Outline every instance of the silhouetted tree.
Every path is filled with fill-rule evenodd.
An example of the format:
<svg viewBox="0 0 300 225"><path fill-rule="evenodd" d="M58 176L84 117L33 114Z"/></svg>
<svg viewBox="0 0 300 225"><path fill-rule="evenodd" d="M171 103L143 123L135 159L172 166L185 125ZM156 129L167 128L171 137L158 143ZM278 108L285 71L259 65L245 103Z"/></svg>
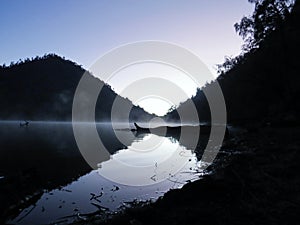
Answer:
<svg viewBox="0 0 300 225"><path fill-rule="evenodd" d="M234 26L237 33L243 38L244 42L242 48L243 52L239 55L235 57L225 57L225 63L217 65L217 71L220 75L224 74L230 70L235 66L245 61L246 57L246 53L253 51L258 48L265 39L270 35L272 31L276 30L280 30L281 40L279 40L282 44L281 48L285 48L285 43L286 41L284 36L283 29L277 29L281 27L286 18L290 13L293 6L295 2L294 0L249 0L247 1L255 5L254 13L250 16L244 16L239 23L235 23ZM284 50L279 50L284 54Z"/></svg>
<svg viewBox="0 0 300 225"><path fill-rule="evenodd" d="M236 65L237 65L244 59L244 55L240 55L236 57L233 57L225 56L225 62L222 64L217 64L217 73L221 75L222 74L224 74L231 69Z"/></svg>
<svg viewBox="0 0 300 225"><path fill-rule="evenodd" d="M240 23L236 23L234 26L239 35L244 39L245 43L243 47L244 50L249 51L250 49L259 47L260 44L271 32L279 27L290 12L294 2L293 0L248 0L250 3L255 4L255 9L253 15L247 17L243 17Z"/></svg>

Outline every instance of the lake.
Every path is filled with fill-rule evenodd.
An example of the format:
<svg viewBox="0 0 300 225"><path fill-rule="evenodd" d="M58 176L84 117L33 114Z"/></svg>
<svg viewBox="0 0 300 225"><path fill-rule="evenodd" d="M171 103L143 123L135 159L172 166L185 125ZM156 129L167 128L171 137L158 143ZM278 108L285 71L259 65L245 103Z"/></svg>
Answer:
<svg viewBox="0 0 300 225"><path fill-rule="evenodd" d="M86 214L90 214L96 211L102 211L105 216L137 203L145 201L154 201L169 190L182 187L186 183L199 179L203 173L200 167L201 162L198 161L201 147L206 145L207 137L199 140L197 153L190 149L183 139L180 143L177 137L166 137L148 133L137 133L121 126L117 129L112 129L111 124L101 123L96 125L99 136L110 155L109 159L99 163L98 168L93 169L87 164L78 148L74 137L71 123L63 122L31 122L28 127L20 127L19 122L0 122L0 180L1 190L0 195L2 202L6 202L2 207L5 212L3 216L9 218L8 222L15 224L34 224L69 223L75 220L83 219Z"/></svg>

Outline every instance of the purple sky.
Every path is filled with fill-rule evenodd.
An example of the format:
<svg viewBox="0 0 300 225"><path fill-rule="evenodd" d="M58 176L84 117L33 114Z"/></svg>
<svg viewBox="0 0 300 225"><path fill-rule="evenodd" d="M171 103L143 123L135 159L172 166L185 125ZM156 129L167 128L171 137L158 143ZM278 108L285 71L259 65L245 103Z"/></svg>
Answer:
<svg viewBox="0 0 300 225"><path fill-rule="evenodd" d="M87 68L100 56L111 49L125 43L144 40L161 40L178 44L189 49L199 56L209 67L213 71L212 66L223 61L225 55L235 55L240 52L241 40L234 31L233 24L241 19L243 15L252 14L252 5L245 0L188 0L173 0L155 1L151 0L87 1L58 1L28 1L0 1L0 24L1 28L0 43L0 63L8 64L13 61L47 53L56 53L77 62Z"/></svg>

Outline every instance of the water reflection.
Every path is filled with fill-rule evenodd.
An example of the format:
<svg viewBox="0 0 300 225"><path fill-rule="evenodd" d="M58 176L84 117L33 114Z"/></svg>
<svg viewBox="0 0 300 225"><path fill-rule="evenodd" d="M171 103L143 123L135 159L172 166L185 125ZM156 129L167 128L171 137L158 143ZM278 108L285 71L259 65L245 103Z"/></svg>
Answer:
<svg viewBox="0 0 300 225"><path fill-rule="evenodd" d="M186 163L194 157L194 154L190 151L179 145L178 141L170 138L162 137L152 134L148 134L143 137L143 139L132 143L127 149L121 150L112 156L111 159L105 162L101 163L98 173L102 176L108 179L116 182L122 184L136 186L141 186L154 184L160 182L173 176L184 167Z"/></svg>
<svg viewBox="0 0 300 225"><path fill-rule="evenodd" d="M170 137L163 137L152 134L141 134L134 136L131 131L126 129L112 130L109 124L98 124L97 128L103 142L112 155L109 160L99 164L97 170L88 171L78 150L73 136L70 124L40 124L36 123L25 129L11 125L2 126L0 130L5 135L1 137L1 145L7 149L0 152L3 156L10 150L14 149L15 153L14 157L10 156L6 159L12 162L21 161L18 156L22 150L26 160L35 157L34 161L30 161L20 166L14 165L15 169L34 167L48 179L53 177L52 186L44 185L44 192L38 201L22 210L17 216L9 221L14 224L41 224L53 223L61 221L70 222L82 215L94 212L100 209L106 211L116 211L127 202L156 199L172 188L179 188L188 181L200 178L199 173L196 154L180 144L176 138ZM13 142L14 148L8 144L14 139L18 141ZM115 133L125 141L119 142ZM36 160L44 163L48 161L47 165L40 165ZM36 156L39 149L43 153ZM52 189L55 185L61 187ZM65 178L60 174L66 174ZM35 151L29 148L36 148Z"/></svg>

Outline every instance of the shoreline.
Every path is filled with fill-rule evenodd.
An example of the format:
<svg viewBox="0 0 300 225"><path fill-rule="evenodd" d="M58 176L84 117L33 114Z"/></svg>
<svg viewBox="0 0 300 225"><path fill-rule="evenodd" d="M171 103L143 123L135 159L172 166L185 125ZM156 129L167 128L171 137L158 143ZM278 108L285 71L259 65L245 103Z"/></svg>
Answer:
<svg viewBox="0 0 300 225"><path fill-rule="evenodd" d="M299 162L300 158L300 140L296 139L300 136L300 126L282 126L278 127L268 126L255 127L251 126L246 129L234 127L231 134L225 141L213 164L208 168L200 179L186 184L180 189L174 189L169 191L155 202L132 202L127 208L117 213L108 213L100 210L89 214L75 216L73 224L105 224L109 225L120 224L138 225L157 224L277 224L292 224L300 218L297 214L300 210L299 204L300 200L300 179L297 173L300 168ZM39 196L38 191L33 197Z"/></svg>
<svg viewBox="0 0 300 225"><path fill-rule="evenodd" d="M76 222L72 224L97 224L101 222L106 225L121 224L137 225L150 224L245 224L294 224L300 217L298 213L300 209L300 179L297 172L300 168L299 162L300 158L300 142L297 138L300 133L300 127L262 127L256 130L251 129L235 136L225 142L214 163L208 170L213 172L206 175L201 179L184 185L181 189L171 190L155 202L128 208L104 222L99 215L94 215L86 220Z"/></svg>

